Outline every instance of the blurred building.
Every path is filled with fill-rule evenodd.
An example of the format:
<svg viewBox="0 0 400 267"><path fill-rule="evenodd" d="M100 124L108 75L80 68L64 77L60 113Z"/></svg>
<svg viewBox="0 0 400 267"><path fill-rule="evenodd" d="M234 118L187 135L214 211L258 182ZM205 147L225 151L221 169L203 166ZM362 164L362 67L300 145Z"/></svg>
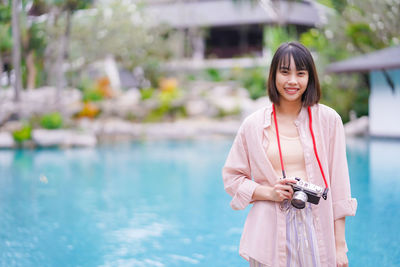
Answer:
<svg viewBox="0 0 400 267"><path fill-rule="evenodd" d="M261 0L257 1L241 0L149 0L145 12L156 19L159 24L164 23L172 27L181 34L180 45L175 46L181 67L190 68L213 65L213 67L227 67L232 64L232 60L224 60L236 58L235 62L241 65L267 64L265 58L270 52L264 45L266 27L275 25L292 26L299 35L313 27L317 27L326 21L327 8L312 1L291 1ZM178 63L174 66L179 67Z"/></svg>
<svg viewBox="0 0 400 267"><path fill-rule="evenodd" d="M369 110L369 133L371 136L400 138L400 51L400 46L384 49L368 54L332 64L328 66L327 70L331 72L338 73L366 72L369 73L370 85Z"/></svg>

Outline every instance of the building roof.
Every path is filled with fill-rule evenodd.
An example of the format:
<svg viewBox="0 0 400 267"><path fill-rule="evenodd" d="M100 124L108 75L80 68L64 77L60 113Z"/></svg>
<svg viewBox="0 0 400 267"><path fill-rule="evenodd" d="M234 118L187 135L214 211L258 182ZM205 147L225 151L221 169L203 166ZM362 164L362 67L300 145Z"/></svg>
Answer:
<svg viewBox="0 0 400 267"><path fill-rule="evenodd" d="M400 68L400 46L396 46L394 47L387 48L380 50L367 54L331 64L327 67L327 71L335 73L352 72L366 72L376 70Z"/></svg>
<svg viewBox="0 0 400 267"><path fill-rule="evenodd" d="M322 6L310 1L292 2L280 1L274 5L271 1L263 0L258 2L246 1L242 1L235 3L231 0L184 1L151 2L145 9L145 12L154 17L157 21L166 23L176 28L184 28L210 26L222 26L248 24L262 24L279 23L313 26L324 23L324 11Z"/></svg>

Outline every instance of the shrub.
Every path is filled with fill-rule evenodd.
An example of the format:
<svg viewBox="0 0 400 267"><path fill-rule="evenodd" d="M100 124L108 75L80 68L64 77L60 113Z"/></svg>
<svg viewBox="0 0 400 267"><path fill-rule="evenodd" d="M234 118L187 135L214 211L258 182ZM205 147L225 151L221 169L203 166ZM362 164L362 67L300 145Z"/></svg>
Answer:
<svg viewBox="0 0 400 267"><path fill-rule="evenodd" d="M99 90L95 89L87 89L83 91L83 101L86 102L94 102L103 100L103 96L101 92Z"/></svg>
<svg viewBox="0 0 400 267"><path fill-rule="evenodd" d="M206 70L206 74L207 74L209 80L216 82L220 82L223 81L223 78L220 70L214 68L210 68Z"/></svg>
<svg viewBox="0 0 400 267"><path fill-rule="evenodd" d="M104 96L104 94L99 88L97 83L96 85L92 80L87 79L83 79L78 86L78 89L82 91L83 97L83 101L86 102L92 102L99 101L103 100ZM101 84L101 80L99 83Z"/></svg>
<svg viewBox="0 0 400 267"><path fill-rule="evenodd" d="M63 119L60 113L59 112L56 112L52 113L46 114L41 117L40 122L41 127L42 127L46 129L58 129L62 127L63 123Z"/></svg>
<svg viewBox="0 0 400 267"><path fill-rule="evenodd" d="M31 139L31 135L32 129L30 125L29 124L25 124L19 129L14 131L13 133L13 137L16 142L20 143L24 141L29 140Z"/></svg>
<svg viewBox="0 0 400 267"><path fill-rule="evenodd" d="M260 68L255 68L253 69L249 69L244 71L243 76L245 77L242 77L241 81L243 85L249 92L250 96L253 100L266 95L266 81L267 73L264 69Z"/></svg>
<svg viewBox="0 0 400 267"><path fill-rule="evenodd" d="M142 101L143 100L150 99L153 95L155 90L152 88L147 88L145 89L141 89L140 92Z"/></svg>

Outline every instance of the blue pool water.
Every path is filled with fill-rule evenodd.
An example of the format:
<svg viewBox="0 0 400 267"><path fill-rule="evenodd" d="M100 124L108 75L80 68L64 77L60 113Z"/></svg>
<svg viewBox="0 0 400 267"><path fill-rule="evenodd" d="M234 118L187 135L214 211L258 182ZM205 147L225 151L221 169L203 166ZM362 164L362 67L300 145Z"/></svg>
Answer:
<svg viewBox="0 0 400 267"><path fill-rule="evenodd" d="M81 149L61 150L51 149L14 151L6 150L0 151L0 266L218 266L247 266L246 262L237 253L241 230L248 210L235 212L229 208L230 197L224 192L220 171L233 140L164 141L107 145L94 149ZM356 217L348 218L346 231L349 250L350 266L400 266L399 226L400 222L400 141L359 140L348 141L348 154L353 196L358 199L359 206Z"/></svg>

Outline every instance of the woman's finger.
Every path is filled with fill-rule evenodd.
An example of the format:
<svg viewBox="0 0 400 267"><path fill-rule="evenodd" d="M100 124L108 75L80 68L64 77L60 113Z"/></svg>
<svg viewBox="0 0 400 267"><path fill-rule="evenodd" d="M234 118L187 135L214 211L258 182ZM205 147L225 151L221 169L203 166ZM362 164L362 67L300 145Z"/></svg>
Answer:
<svg viewBox="0 0 400 267"><path fill-rule="evenodd" d="M276 185L276 188L282 191L285 191L290 193L290 196L293 195L294 192L292 187L289 185L284 185L278 184L280 185Z"/></svg>
<svg viewBox="0 0 400 267"><path fill-rule="evenodd" d="M293 179L289 178L284 178L286 179L282 179L278 180L279 185L280 184L284 184L285 185L289 183L297 183L297 181Z"/></svg>
<svg viewBox="0 0 400 267"><path fill-rule="evenodd" d="M288 191L284 190L277 189L276 192L279 197L280 202L281 201L285 199L291 199L291 195Z"/></svg>

